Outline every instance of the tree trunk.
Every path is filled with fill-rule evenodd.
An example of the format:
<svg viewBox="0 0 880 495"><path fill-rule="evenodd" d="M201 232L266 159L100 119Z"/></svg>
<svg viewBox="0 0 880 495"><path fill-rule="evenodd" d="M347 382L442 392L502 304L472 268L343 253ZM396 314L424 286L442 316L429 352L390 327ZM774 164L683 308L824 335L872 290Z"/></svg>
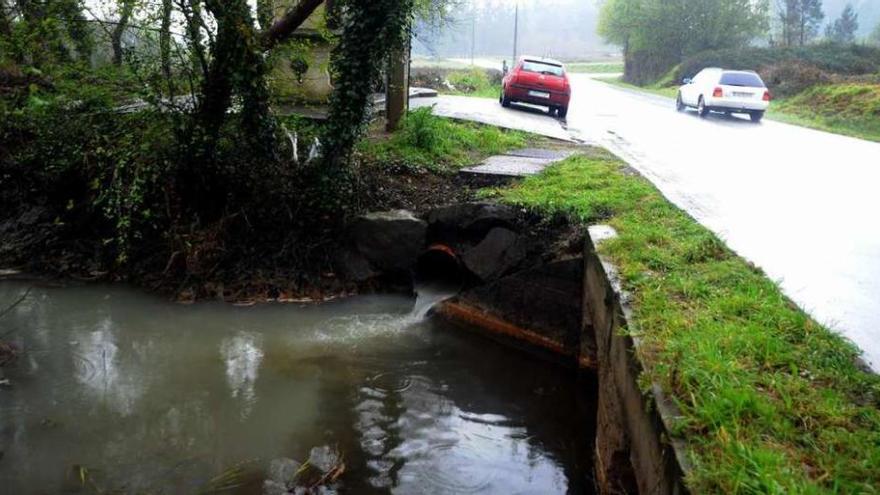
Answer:
<svg viewBox="0 0 880 495"><path fill-rule="evenodd" d="M173 99L175 95L171 61L171 35L170 31L171 25L172 7L172 0L162 0L162 12L159 44L160 50L160 59L162 71L168 88L169 97Z"/></svg>
<svg viewBox="0 0 880 495"><path fill-rule="evenodd" d="M134 9L134 0L122 0L120 15L119 19L111 34L111 43L113 54L113 61L114 65L121 66L123 61L122 39L124 35Z"/></svg>
<svg viewBox="0 0 880 495"><path fill-rule="evenodd" d="M207 79L209 67L205 50L201 28L203 24L200 0L180 0L179 5L186 22L186 27L190 45L190 49L193 60L193 65L198 67L201 71L202 77Z"/></svg>
<svg viewBox="0 0 880 495"><path fill-rule="evenodd" d="M263 31L262 36L262 43L265 49L269 49L289 38L299 26L303 24L325 0L301 0L297 6L276 22L268 29Z"/></svg>
<svg viewBox="0 0 880 495"><path fill-rule="evenodd" d="M8 38L12 36L11 35L12 28L9 14L7 13L7 9L6 5L5 0L0 0L0 35Z"/></svg>
<svg viewBox="0 0 880 495"><path fill-rule="evenodd" d="M394 49L389 55L389 61L387 69L386 98L386 132L393 132L397 130L403 117L407 110L409 88L407 75L407 71L409 64L409 60L407 47L401 46Z"/></svg>
<svg viewBox="0 0 880 495"><path fill-rule="evenodd" d="M261 28L264 30L269 28L273 24L274 17L273 0L256 0L257 18Z"/></svg>
<svg viewBox="0 0 880 495"><path fill-rule="evenodd" d="M258 151L272 153L274 142L274 127L269 116L269 94L265 81L266 68L247 0L208 0L205 5L217 21L217 30L212 59L203 88L203 98L199 111L200 126L206 140L208 156L213 154L215 144L232 100L233 89L237 91L242 100L242 123L246 141Z"/></svg>

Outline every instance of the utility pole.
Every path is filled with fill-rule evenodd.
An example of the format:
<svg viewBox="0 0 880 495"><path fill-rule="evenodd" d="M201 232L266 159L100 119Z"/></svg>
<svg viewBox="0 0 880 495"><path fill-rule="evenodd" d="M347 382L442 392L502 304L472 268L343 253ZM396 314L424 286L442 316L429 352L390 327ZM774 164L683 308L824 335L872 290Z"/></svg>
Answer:
<svg viewBox="0 0 880 495"><path fill-rule="evenodd" d="M475 32L476 16L476 12L472 10L472 29L471 52L471 66L474 67L475 57Z"/></svg>
<svg viewBox="0 0 880 495"><path fill-rule="evenodd" d="M513 49L513 58L511 64L511 68L517 64L518 48L518 3L517 1L515 12L514 38Z"/></svg>

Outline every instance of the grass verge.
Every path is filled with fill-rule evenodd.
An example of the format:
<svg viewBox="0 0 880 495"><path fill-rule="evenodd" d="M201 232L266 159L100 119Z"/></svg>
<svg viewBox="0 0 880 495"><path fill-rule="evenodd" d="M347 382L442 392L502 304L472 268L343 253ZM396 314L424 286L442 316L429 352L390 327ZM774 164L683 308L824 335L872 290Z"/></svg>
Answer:
<svg viewBox="0 0 880 495"><path fill-rule="evenodd" d="M779 100L772 106L768 115L774 120L874 141L880 141L880 84L868 84L847 83L813 87L790 98Z"/></svg>
<svg viewBox="0 0 880 495"><path fill-rule="evenodd" d="M594 62L592 63L572 63L566 64L566 68L569 72L574 73L608 74L623 73L624 71L624 66L623 62L614 62L604 63Z"/></svg>
<svg viewBox="0 0 880 495"><path fill-rule="evenodd" d="M653 86L639 86L625 82L620 78L603 78L598 80L607 84L643 93L647 93L674 99L676 97L678 88L673 87Z"/></svg>
<svg viewBox="0 0 880 495"><path fill-rule="evenodd" d="M464 166L471 165L486 157L527 146L534 138L523 132L507 130L475 123L445 119L432 115L430 107L409 112L399 132L389 135L375 131L370 138L360 142L359 152L371 161L411 169L425 169L437 172L453 172Z"/></svg>
<svg viewBox="0 0 880 495"><path fill-rule="evenodd" d="M683 414L673 434L684 438L694 469L687 482L693 493L876 493L880 479L880 377L863 371L855 364L857 350L845 340L816 323L791 303L765 275L727 248L716 236L666 200L652 185L605 151L595 150L586 155L574 157L514 187L488 192L504 201L548 213L566 213L585 223L605 222L616 228L620 236L601 245L599 250L618 265L625 288L631 293L636 328L644 343L645 383L656 382L676 401Z"/></svg>
<svg viewBox="0 0 880 495"><path fill-rule="evenodd" d="M450 73L447 78L448 82L456 89L452 90L443 90L442 92L446 94L459 95L488 98L498 98L501 91L501 86L500 82L495 82L486 70L482 69L470 69Z"/></svg>

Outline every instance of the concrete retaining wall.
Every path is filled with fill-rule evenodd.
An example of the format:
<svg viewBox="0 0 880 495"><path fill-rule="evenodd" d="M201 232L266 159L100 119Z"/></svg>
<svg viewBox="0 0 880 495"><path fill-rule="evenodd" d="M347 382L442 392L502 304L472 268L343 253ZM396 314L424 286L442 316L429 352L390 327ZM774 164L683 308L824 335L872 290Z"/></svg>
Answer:
<svg viewBox="0 0 880 495"><path fill-rule="evenodd" d="M638 354L639 343L627 304L614 268L597 254L592 241L588 237L585 250L583 334L594 336L595 340L599 387L595 465L597 482L601 493L679 494L687 493L683 480L687 467L683 446L672 441L667 429L677 412L657 386L643 392L639 386L639 377L643 368Z"/></svg>
<svg viewBox="0 0 880 495"><path fill-rule="evenodd" d="M682 445L670 440L669 427L677 411L657 386L643 392L639 387L642 365L638 356L639 343L628 306L613 266L597 254L593 240L587 237L583 259L562 260L506 277L489 285L471 290L437 308L440 315L501 341L529 350L597 376L598 382L595 476L600 493L687 494L683 481L688 468Z"/></svg>

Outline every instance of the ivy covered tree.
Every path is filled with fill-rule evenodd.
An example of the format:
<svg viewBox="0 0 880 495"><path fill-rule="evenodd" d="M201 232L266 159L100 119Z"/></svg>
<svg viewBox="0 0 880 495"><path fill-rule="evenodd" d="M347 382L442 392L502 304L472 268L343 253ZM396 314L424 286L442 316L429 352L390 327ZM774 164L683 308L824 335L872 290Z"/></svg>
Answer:
<svg viewBox="0 0 880 495"><path fill-rule="evenodd" d="M835 42L848 44L855 43L856 39L856 33L859 27L858 15L851 4L847 4L839 17L826 27L826 37L830 40Z"/></svg>
<svg viewBox="0 0 880 495"><path fill-rule="evenodd" d="M82 0L17 0L13 2L2 2L2 16L0 16L0 33L6 33L6 44L12 59L21 64L43 67L56 63L79 62L88 63L95 45L93 32L84 14Z"/></svg>

